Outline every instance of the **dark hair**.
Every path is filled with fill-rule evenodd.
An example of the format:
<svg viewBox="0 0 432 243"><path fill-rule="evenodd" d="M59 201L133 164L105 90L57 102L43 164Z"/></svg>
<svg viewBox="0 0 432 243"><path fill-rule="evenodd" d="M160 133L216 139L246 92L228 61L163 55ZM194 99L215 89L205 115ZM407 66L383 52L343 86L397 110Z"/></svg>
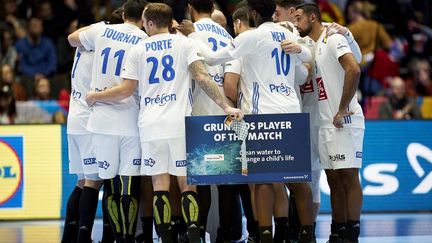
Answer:
<svg viewBox="0 0 432 243"><path fill-rule="evenodd" d="M125 19L139 21L137 20L141 20L142 13L147 3L147 1L143 0L127 0L123 5L123 11Z"/></svg>
<svg viewBox="0 0 432 243"><path fill-rule="evenodd" d="M108 24L118 24L123 23L123 20L122 15L124 11L123 7L118 7L120 8L115 9L108 18L107 20Z"/></svg>
<svg viewBox="0 0 432 243"><path fill-rule="evenodd" d="M13 88L9 85L5 84L6 85L0 85L0 99L4 98L6 99L11 98L11 102L7 108L6 107L7 114L11 119L17 115L16 106L16 104L12 89ZM0 112L4 112L5 110L4 111L2 107L0 107Z"/></svg>
<svg viewBox="0 0 432 243"><path fill-rule="evenodd" d="M149 3L144 10L143 16L145 17L147 21L151 21L159 28L170 27L173 17L173 12L172 8L168 5L163 3Z"/></svg>
<svg viewBox="0 0 432 243"><path fill-rule="evenodd" d="M249 23L248 14L248 9L247 7L243 7L241 8L237 8L239 9L235 10L232 16L233 21L236 21L238 18L241 22L245 23Z"/></svg>
<svg viewBox="0 0 432 243"><path fill-rule="evenodd" d="M284 8L286 8L295 7L299 5L304 4L304 1L302 0L275 0L275 4L280 6Z"/></svg>
<svg viewBox="0 0 432 243"><path fill-rule="evenodd" d="M318 5L314 3L306 3L299 5L295 8L298 10L298 9L302 9L304 12L305 13L309 16L312 14L315 14L316 18L321 22L322 21L321 16L320 10Z"/></svg>
<svg viewBox="0 0 432 243"><path fill-rule="evenodd" d="M248 0L248 5L250 9L250 10L254 10L264 19L271 19L272 16L276 8L276 6L274 0Z"/></svg>
<svg viewBox="0 0 432 243"><path fill-rule="evenodd" d="M214 3L214 1L212 0L188 0L188 3L199 13L211 13L213 9Z"/></svg>

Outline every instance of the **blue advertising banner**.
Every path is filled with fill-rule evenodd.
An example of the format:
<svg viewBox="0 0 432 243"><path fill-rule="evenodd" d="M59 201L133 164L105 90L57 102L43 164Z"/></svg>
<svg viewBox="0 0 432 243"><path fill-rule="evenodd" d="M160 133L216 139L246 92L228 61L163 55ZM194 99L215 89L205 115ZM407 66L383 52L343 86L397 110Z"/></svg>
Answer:
<svg viewBox="0 0 432 243"><path fill-rule="evenodd" d="M186 143L188 175L188 183L201 185L208 184L230 184L276 182L297 182L310 181L311 177L310 151L309 114L297 113L299 114L282 114L246 115L244 119L248 125L249 131L246 141L246 157L248 168L248 175L242 175L241 150L241 143L235 133L224 122L225 116L198 116L186 117Z"/></svg>
<svg viewBox="0 0 432 243"><path fill-rule="evenodd" d="M360 175L364 198L363 203L363 211L368 212L432 210L432 121L425 120L421 121L367 121L363 148L363 165L360 171ZM319 185L321 185L321 212L330 212L330 205L329 190L324 172Z"/></svg>

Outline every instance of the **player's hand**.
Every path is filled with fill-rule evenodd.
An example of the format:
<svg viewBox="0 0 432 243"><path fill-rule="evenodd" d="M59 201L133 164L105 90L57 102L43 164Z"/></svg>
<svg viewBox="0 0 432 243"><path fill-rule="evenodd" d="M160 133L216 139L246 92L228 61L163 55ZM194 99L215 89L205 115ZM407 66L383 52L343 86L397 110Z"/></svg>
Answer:
<svg viewBox="0 0 432 243"><path fill-rule="evenodd" d="M88 107L92 107L96 102L97 101L95 95L96 97L96 93L92 91L91 91L89 92L88 92L85 98L86 104L87 102Z"/></svg>
<svg viewBox="0 0 432 243"><path fill-rule="evenodd" d="M231 107L229 106L227 106L224 110L224 112L232 118L238 121L242 120L244 116L243 112L240 109Z"/></svg>
<svg viewBox="0 0 432 243"><path fill-rule="evenodd" d="M338 113L334 116L333 121L333 125L337 128L343 128L344 121L344 117L349 116L354 114L354 112L349 112L348 110L344 110L342 111L338 111Z"/></svg>
<svg viewBox="0 0 432 243"><path fill-rule="evenodd" d="M326 31L326 35L329 36L330 36L337 33L341 34L345 36L346 35L348 31L347 27L342 26L337 23L334 22L329 25L325 27L327 27Z"/></svg>
<svg viewBox="0 0 432 243"><path fill-rule="evenodd" d="M194 26L192 22L193 21L187 20L183 20L181 24L180 25L176 27L176 29L186 36L187 36L192 33L195 32Z"/></svg>
<svg viewBox="0 0 432 243"><path fill-rule="evenodd" d="M297 54L302 52L302 50L301 46L297 43L291 40L283 40L281 44L283 50L288 54Z"/></svg>

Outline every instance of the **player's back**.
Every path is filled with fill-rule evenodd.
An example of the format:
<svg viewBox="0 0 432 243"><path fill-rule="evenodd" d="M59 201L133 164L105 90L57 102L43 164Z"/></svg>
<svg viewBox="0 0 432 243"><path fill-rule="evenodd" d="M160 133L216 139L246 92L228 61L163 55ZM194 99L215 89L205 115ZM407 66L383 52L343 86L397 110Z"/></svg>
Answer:
<svg viewBox="0 0 432 243"><path fill-rule="evenodd" d="M245 32L239 35L233 42L234 50L231 54L234 58L242 57L244 70L244 80L247 87L243 92L246 97L251 97L251 102L252 108L250 109L252 114L273 113L300 112L300 107L299 100L294 90L295 65L299 62L297 56L285 54L281 47L281 41L287 39L295 40L294 35L286 29L274 23L267 22L260 25L257 29Z"/></svg>
<svg viewBox="0 0 432 243"><path fill-rule="evenodd" d="M209 18L203 18L194 23L195 31L194 35L196 40L198 40L207 45L211 50L215 52L219 49L224 47L231 43L232 39L231 35L220 25ZM194 115L220 115L225 114L221 108L212 100L205 93L199 86L193 85L194 102L192 111ZM218 87L220 92L223 94L224 69L223 65L218 65L212 66L206 65L206 69L213 80L214 80Z"/></svg>
<svg viewBox="0 0 432 243"><path fill-rule="evenodd" d="M122 24L108 25L95 27L80 34L80 40L87 49L95 50L95 56L92 71L92 81L91 86L92 90L96 92L108 89L121 83L120 73L131 48L148 36L136 26L130 23L124 23ZM136 125L138 109L139 109L137 92L136 94L118 102L108 103L96 103L94 107L87 126L90 131L98 133L113 135L137 136L138 130Z"/></svg>
<svg viewBox="0 0 432 243"><path fill-rule="evenodd" d="M195 42L182 36L165 33L152 36L148 38L139 46L135 48L131 58L139 60L136 67L142 67L137 72L139 76L139 86L141 99L138 125L140 129L141 140L145 141L185 136L184 125L184 117L191 114L192 97L191 84L192 77L189 71L189 66L192 62L203 59L198 55Z"/></svg>
<svg viewBox="0 0 432 243"><path fill-rule="evenodd" d="M90 113L90 110L86 103L85 98L87 92L91 90L90 86L91 80L93 59L94 57L94 51L87 51L82 47L78 47L76 50L71 75L71 96L68 115L67 130L67 134L84 134L88 133L86 127Z"/></svg>

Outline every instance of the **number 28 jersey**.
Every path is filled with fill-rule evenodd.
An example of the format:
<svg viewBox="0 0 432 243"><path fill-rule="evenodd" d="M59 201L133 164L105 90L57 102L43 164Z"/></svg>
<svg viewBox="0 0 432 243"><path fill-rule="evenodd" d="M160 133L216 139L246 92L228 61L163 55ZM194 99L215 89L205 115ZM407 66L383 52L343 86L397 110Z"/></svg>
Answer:
<svg viewBox="0 0 432 243"><path fill-rule="evenodd" d="M127 23L122 24L93 26L89 29L80 33L79 38L84 47L88 50L94 50L95 55L92 70L91 90L96 92L108 89L121 83L122 79L120 77L121 71L131 48L140 42L148 36L134 24ZM138 129L136 123L139 108L137 91L136 94L118 102L108 103L95 103L86 128L91 132L96 133L112 135L129 136L138 136Z"/></svg>
<svg viewBox="0 0 432 243"><path fill-rule="evenodd" d="M191 83L192 77L189 71L189 65L198 60L203 60L203 57L198 53L196 42L182 36L165 33L152 36L133 48L126 62L125 69L122 73L122 78L134 80L138 80L141 99L138 120L141 141L149 141L163 139L167 139L185 136L185 116L191 115L192 94L191 87Z"/></svg>

